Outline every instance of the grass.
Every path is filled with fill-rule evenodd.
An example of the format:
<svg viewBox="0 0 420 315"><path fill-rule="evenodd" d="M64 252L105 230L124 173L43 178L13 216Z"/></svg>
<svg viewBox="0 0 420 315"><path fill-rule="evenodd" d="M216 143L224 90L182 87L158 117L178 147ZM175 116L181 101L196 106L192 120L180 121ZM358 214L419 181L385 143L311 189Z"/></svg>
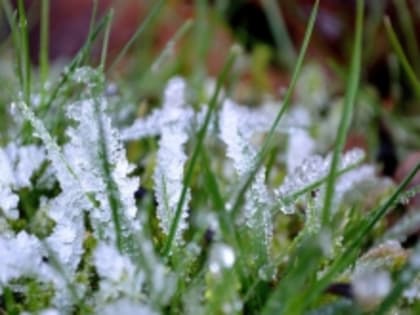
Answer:
<svg viewBox="0 0 420 315"><path fill-rule="evenodd" d="M420 251L418 243L411 248L391 247L381 241L391 225L390 215L404 217L409 211L399 211L408 191L419 192L410 186L420 169L420 163L415 164L399 184L385 178L377 170L367 177L362 174L363 167L375 164L374 148L366 147L366 158L342 169L343 151L355 132L353 123L360 105L366 103L390 121L401 120L398 111L383 114L364 77L363 64L366 16L364 0L357 1L350 62L337 69L343 91L340 95L327 84L328 103L342 103L342 108L329 108L320 114L313 104L300 104L299 85L308 60L315 62L308 50L317 21L320 1L316 1L310 14L303 39L296 56L278 7L273 1L264 2L263 8L276 41L273 54L289 62L289 83L282 98L274 95L276 107L267 115L259 104L240 108L253 111L253 118L265 121L257 127L233 110L240 123L227 126L236 143L232 144L220 135L223 121L234 117L222 117L226 99L240 98L244 63L247 53L236 44L231 47L213 87L206 87L205 60L212 46L213 27L223 25L224 19L205 1L197 1L194 8L198 16L181 23L161 51L148 52L163 16L168 13L168 1L160 0L151 6L149 13L120 52L114 56L108 54L114 15L112 10L99 17L95 1L88 37L81 49L57 77L55 64L48 60L50 0L41 1L39 68L31 66L27 9L19 0L16 11L8 0L2 0L4 15L10 25L15 67L13 78L19 83L15 95L0 95L6 121L12 121L2 136L6 141L0 149L0 160L5 176L0 181L0 248L4 253L5 264L0 263L0 313L17 314L26 311L32 314L43 314L50 307L64 314L110 314L118 311L124 314L383 314L389 313L414 314L420 303L406 298L407 287L420 290L418 258ZM418 53L411 19L402 26L409 42L407 55L391 21L387 17L384 24L389 41L407 77L416 105L420 90L414 60ZM296 129L307 134L315 148L306 158L330 153L332 157L315 166L326 169L325 173L309 168L291 170L287 156ZM378 270L384 272L392 283L388 291L373 287L361 297L356 285L358 271L374 276ZM140 100L151 100L140 115L147 135L123 144L119 136L134 120ZM165 195L168 209L172 197L176 200L168 233L161 228L162 216L157 212L160 193ZM181 73L188 87L185 100L180 100L182 93L163 88L168 78ZM37 170L27 171L37 154L32 152L25 168L23 149L30 146L47 152ZM156 157L156 148L165 149L172 161L183 161L182 154L188 154L187 162L166 169ZM287 176L301 179L302 185L284 195L276 194ZM188 142L177 147L160 141L165 131L174 137L188 135ZM247 171L243 175L231 165L235 155L256 157L243 162ZM93 117L70 116L67 110L93 106ZM152 175L157 164L163 169L164 192L160 191ZM124 59L131 61L130 75L137 78L133 84L118 67ZM302 110L309 117L302 127L293 120L294 110ZM176 240L176 233L184 225L183 210L188 205L188 216L181 243ZM163 98L168 98L176 111L170 114L159 109ZM171 115L179 120L192 114L185 130L179 130ZM108 95L106 91L112 77L118 87L118 95ZM148 56L147 62L134 63L129 54ZM331 142L323 138L323 127L337 135ZM99 60L91 58L92 48L100 43ZM400 18L410 15L405 5L398 4ZM280 207L287 203L295 212L285 214ZM366 133L375 130L368 117ZM315 80L331 80L320 72ZM33 230L43 230L47 236L38 237ZM134 205L137 214L128 214L129 205ZM410 149L397 142L398 152ZM19 110L9 111L10 99ZM338 285L349 292L333 292ZM54 222L50 232L46 232L47 222ZM270 237L265 236L267 226L272 226ZM8 149L6 145L16 145L15 153ZM20 185L18 178L26 178L28 183ZM262 184L257 177L262 173L265 177ZM303 150L294 151L297 160ZM134 164L128 167L126 158Z"/></svg>

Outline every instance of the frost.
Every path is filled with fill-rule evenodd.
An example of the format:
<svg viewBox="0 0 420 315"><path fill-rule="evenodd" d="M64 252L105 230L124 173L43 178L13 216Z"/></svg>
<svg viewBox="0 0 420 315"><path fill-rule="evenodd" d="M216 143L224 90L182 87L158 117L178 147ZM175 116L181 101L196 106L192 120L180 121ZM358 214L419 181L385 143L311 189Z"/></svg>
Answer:
<svg viewBox="0 0 420 315"><path fill-rule="evenodd" d="M123 141L133 140L137 140L142 138L160 135L163 129L169 125L177 124L188 131L194 112L191 108L187 107L185 103L186 95L185 96L186 84L182 78L177 77L170 80L167 84L165 91L162 107L153 111L150 115L144 118L137 118L133 125L121 131L121 137Z"/></svg>
<svg viewBox="0 0 420 315"><path fill-rule="evenodd" d="M384 271L369 271L369 272L358 274L356 276L352 282L354 295L358 303L362 306L364 310L372 310L381 303L383 299L387 296L390 291L392 287L392 283L391 278L388 272Z"/></svg>
<svg viewBox="0 0 420 315"><path fill-rule="evenodd" d="M154 111L151 115L146 118L137 119L132 126L122 131L122 138L126 140L139 139L145 137L160 135L159 146L157 154L157 163L153 177L155 185L155 193L158 204L157 213L160 223L162 229L165 234L169 234L170 229L174 219L177 206L180 198L183 185L184 171L184 165L187 159L185 152L185 144L187 143L194 120L194 111L190 108L186 106L186 82L182 79L177 77L170 80L166 86L162 108ZM179 223L175 235L175 240L179 243L182 237L182 232L187 226L186 219L188 215L187 210L190 197L190 193L188 192L182 209Z"/></svg>
<svg viewBox="0 0 420 315"><path fill-rule="evenodd" d="M257 156L257 149L251 144L251 138L256 130L263 131L263 126L267 127L266 123L262 123L266 120L265 112L258 120L258 115L253 116L251 110L242 107L227 99L223 105L220 115L220 137L227 146L227 156L232 159L237 174L241 177L252 171L255 166L255 160ZM272 203L268 189L265 184L265 168L261 168L258 172L246 195L244 214L246 224L254 231L260 234L263 233L263 239L267 248L270 242L272 233L272 224L268 205Z"/></svg>
<svg viewBox="0 0 420 315"><path fill-rule="evenodd" d="M18 212L17 208L19 200L18 196L14 193L12 191L9 186L5 185L4 184L0 182L0 210L1 208L3 214L8 218L13 219L17 219L18 217Z"/></svg>
<svg viewBox="0 0 420 315"><path fill-rule="evenodd" d="M188 129L192 121L192 112L185 110L185 82L179 78L174 78L167 84L162 112L161 137L159 141L159 148L157 154L157 163L154 174L155 193L158 204L157 211L161 226L165 234L169 234L172 225L174 221L178 203L180 199L183 187L184 167L187 157L184 151L184 147L188 139ZM175 240L180 243L182 236L182 232L187 226L186 220L188 215L187 210L190 197L190 192L188 191L183 206L175 235Z"/></svg>
<svg viewBox="0 0 420 315"><path fill-rule="evenodd" d="M25 187L30 187L31 185L30 179L33 174L41 165L45 158L44 149L34 145L19 146L15 143L11 142L4 149L0 149L0 171L2 175L2 181L8 183L13 187L19 189Z"/></svg>
<svg viewBox="0 0 420 315"><path fill-rule="evenodd" d="M331 165L331 154L324 158L318 155L311 155L303 160L301 164L292 171L287 174L281 186L276 189L275 192L276 196L281 200L287 200L297 193L299 194L308 187L326 178L329 173ZM340 191L340 196L351 189L358 181L362 179L361 175L370 177L372 169L370 168L363 168L355 173L352 173L338 183L336 189ZM343 154L340 160L338 170L343 171L360 163L364 157L364 153L363 150L357 148ZM283 207L282 210L286 213L293 213L294 209L290 207ZM337 194L336 203L340 200L339 195Z"/></svg>
<svg viewBox="0 0 420 315"><path fill-rule="evenodd" d="M103 229L103 238L114 239L112 228L105 228L112 222L111 217L112 209L108 197L110 193L109 188L109 180L115 181L116 187L116 193L121 203L120 214L128 221L135 219L137 210L133 195L139 184L138 178L129 178L128 174L135 168L126 160L125 151L119 138L119 133L112 127L110 119L104 113L107 104L105 99L89 99L70 105L68 109L68 116L75 120L78 124L67 131L70 140L65 147L65 155L72 170L78 175L82 191L93 195L99 206L91 209L91 217L98 232ZM107 164L110 170L109 179L104 164Z"/></svg>
<svg viewBox="0 0 420 315"><path fill-rule="evenodd" d="M309 133L304 129L295 128L291 128L289 132L289 138L288 142L286 164L288 169L288 173L292 171L302 164L305 159L312 155L315 149L315 144L314 140L310 137Z"/></svg>
<svg viewBox="0 0 420 315"><path fill-rule="evenodd" d="M126 315L155 315L159 314L146 305L138 302L134 302L128 299L123 298L113 303L107 305L99 309L96 314L107 315L123 314Z"/></svg>
<svg viewBox="0 0 420 315"><path fill-rule="evenodd" d="M94 253L94 262L98 275L101 278L99 291L97 294L99 304L118 298L119 296L123 296L135 298L140 295L142 286L144 281L144 274L140 271L139 271L128 257L121 255L115 247L102 243L99 244Z"/></svg>
<svg viewBox="0 0 420 315"><path fill-rule="evenodd" d="M2 258L0 262L0 289L11 280L24 276L37 276L41 270L43 250L39 241L36 237L30 235L25 232L20 232L14 237L8 237L0 234L0 252Z"/></svg>
<svg viewBox="0 0 420 315"><path fill-rule="evenodd" d="M11 189L20 189L26 187L31 187L30 179L35 171L40 167L45 158L44 150L34 145L19 146L15 143L10 143L4 148L0 148L0 207L3 211L5 216L11 219L17 219L18 215L17 207L18 201L18 196Z"/></svg>
<svg viewBox="0 0 420 315"><path fill-rule="evenodd" d="M229 269L234 265L235 261L235 254L232 248L224 244L215 244L212 248L210 253L209 264L209 268L210 272L216 275L220 274L224 269Z"/></svg>

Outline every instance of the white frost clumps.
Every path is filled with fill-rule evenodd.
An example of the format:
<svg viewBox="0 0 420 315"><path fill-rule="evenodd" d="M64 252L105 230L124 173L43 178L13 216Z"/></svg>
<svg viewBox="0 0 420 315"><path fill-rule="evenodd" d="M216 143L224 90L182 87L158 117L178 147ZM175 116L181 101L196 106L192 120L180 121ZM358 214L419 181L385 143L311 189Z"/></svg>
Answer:
<svg viewBox="0 0 420 315"><path fill-rule="evenodd" d="M149 307L147 305L129 300L129 299L124 298L114 302L106 305L101 308L97 311L97 314L108 315L122 314L127 315L156 315L158 314Z"/></svg>
<svg viewBox="0 0 420 315"><path fill-rule="evenodd" d="M256 130L263 131L263 125L267 129L267 124L262 122L267 119L265 115L253 115L251 110L236 104L230 100L226 100L223 105L220 115L220 137L227 147L227 156L232 159L235 170L240 177L244 176L253 170L255 166L258 151L250 141ZM265 184L265 168L261 168L258 172L250 188L245 195L245 208L243 214L245 218L245 222L249 228L260 234L263 233L263 239L267 247L270 242L272 234L272 227L271 218L268 205L272 203L268 189ZM253 117L261 118L253 120ZM255 121L256 125L251 126Z"/></svg>
<svg viewBox="0 0 420 315"><path fill-rule="evenodd" d="M43 252L39 240L35 237L30 235L25 232L20 232L15 236L11 237L0 235L0 251L1 255L0 268L0 292L2 291L2 287L7 284L10 280L17 279L22 276L31 276L35 277L40 273L42 262L42 254Z"/></svg>
<svg viewBox="0 0 420 315"><path fill-rule="evenodd" d="M1 208L3 214L8 218L13 219L17 219L18 215L17 207L18 205L19 200L18 196L14 193L12 191L10 187L1 183L0 184L0 210Z"/></svg>
<svg viewBox="0 0 420 315"><path fill-rule="evenodd" d="M155 195L158 203L157 212L161 227L164 233L168 235L175 217L177 207L183 187L184 167L187 157L185 153L185 146L189 138L189 134L195 121L195 114L191 107L186 105L186 83L182 78L176 77L168 82L165 90L162 108L154 111L151 115L146 118L137 119L133 125L122 132L122 138L126 140L139 139L145 137L160 135L159 146L156 161L156 167L153 175L155 186ZM186 219L188 215L187 210L190 197L189 190L182 206L180 218L175 233L175 241L179 244L182 239L182 232L186 229L187 225Z"/></svg>
<svg viewBox="0 0 420 315"><path fill-rule="evenodd" d="M157 212L163 231L168 235L174 221L178 204L183 187L184 167L187 157L184 151L184 147L188 139L188 130L192 121L193 113L185 108L185 83L181 78L176 78L169 81L165 91L165 95L162 113L161 137L159 141L159 148L157 154L157 163L154 174L155 192L156 198L158 203ZM175 241L180 242L182 238L182 231L186 230L187 224L186 220L188 215L187 210L190 197L189 191L182 207L180 217L175 234Z"/></svg>
<svg viewBox="0 0 420 315"><path fill-rule="evenodd" d="M276 189L275 192L276 197L281 200L287 200L297 193L309 186L325 179L329 173L331 165L331 154L324 158L318 155L311 155L304 159L301 164L294 169L288 172L281 186ZM339 194L335 196L335 202L338 203L345 192L349 191L357 182L361 181L360 175L366 176L366 173L371 174L372 169L368 168L355 171L344 178L342 176L338 182L336 188ZM355 148L343 154L340 159L338 170L343 171L351 167L354 167L362 161L364 157L364 151L358 148ZM293 207L284 207L281 209L287 213L293 213L294 209Z"/></svg>
<svg viewBox="0 0 420 315"><path fill-rule="evenodd" d="M111 226L103 229L103 227L112 224L111 216L112 212L108 197L109 193L107 186L110 179L116 183L116 193L121 203L121 216L128 221L134 219L137 211L134 198L134 193L139 184L138 178L129 178L128 174L135 168L126 160L125 151L120 141L118 131L112 127L110 119L104 113L107 105L106 100L100 98L86 100L70 105L68 111L68 116L79 124L75 127L71 128L67 131L70 141L65 147L65 155L69 163L70 168L79 176L80 185L83 192L93 194L95 200L99 202L99 207L92 207L91 217L97 230L101 225L106 239L114 239ZM104 167L106 163L109 168L109 179Z"/></svg>
<svg viewBox="0 0 420 315"><path fill-rule="evenodd" d="M144 274L139 270L136 267L127 256L122 256L115 247L101 242L95 250L93 260L98 274L101 280L100 285L99 292L97 292L98 305L117 299L120 296L130 297L134 299L139 297L144 280Z"/></svg>
<svg viewBox="0 0 420 315"><path fill-rule="evenodd" d="M76 121L76 125L66 131L70 140L63 149L59 147L50 135L43 124L23 102L17 104L22 111L26 119L30 120L38 137L42 139L47 150L48 158L51 162L62 191L58 196L51 200L44 202L44 207L48 209L48 214L56 223L53 232L46 239L46 244L52 252L68 278L73 279L83 254L83 240L85 236L84 211L88 212L95 231L98 238L110 241L115 241L115 232L111 216L111 207L109 203L107 185L111 179L115 184L116 195L119 201L118 208L121 221L131 224L136 214L136 208L134 198L134 192L138 186L138 178L128 178L128 173L132 171L132 166L128 163L117 130L112 127L109 118L105 116L106 101L100 98L95 100L90 99L69 105L68 110L68 116ZM67 305L71 302L67 286L60 275L50 269L48 277L54 281L56 292L55 300L57 305ZM124 232L140 224L125 226ZM105 163L109 169L109 175L105 171Z"/></svg>
<svg viewBox="0 0 420 315"><path fill-rule="evenodd" d="M4 148L0 148L0 207L6 217L13 219L17 219L18 214L17 207L19 198L11 189L19 189L32 186L31 185L30 179L36 169L37 170L45 159L44 150L34 145L20 146L14 143L10 143Z"/></svg>

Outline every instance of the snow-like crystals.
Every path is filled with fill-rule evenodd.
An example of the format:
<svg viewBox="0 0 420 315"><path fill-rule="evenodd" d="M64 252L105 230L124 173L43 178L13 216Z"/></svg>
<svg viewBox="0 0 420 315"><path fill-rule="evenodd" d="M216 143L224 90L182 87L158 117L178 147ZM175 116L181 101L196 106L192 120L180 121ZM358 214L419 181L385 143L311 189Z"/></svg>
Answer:
<svg viewBox="0 0 420 315"><path fill-rule="evenodd" d="M99 208L94 208L91 215L95 225L106 225L111 223L111 206L107 197L109 193L107 186L109 180L114 181L117 187L117 192L121 202L122 215L127 219L133 220L137 212L133 196L138 186L138 179L126 176L132 171L133 166L128 163L125 156L125 152L119 139L119 135L116 129L112 127L110 120L104 113L106 106L106 99L90 99L69 105L68 116L78 122L77 126L69 129L67 133L71 141L65 147L65 154L73 171L79 175L80 184L84 192L93 194L95 199L100 203ZM106 238L113 239L112 229L106 228L104 230ZM109 179L104 168L104 164L108 164L110 171L110 177Z"/></svg>
<svg viewBox="0 0 420 315"><path fill-rule="evenodd" d="M0 183L0 210L1 208L3 214L8 218L13 219L17 219L18 215L18 213L17 208L19 200L18 196L14 193L12 191L10 187L5 185L2 183Z"/></svg>
<svg viewBox="0 0 420 315"><path fill-rule="evenodd" d="M371 270L367 272L356 275L352 282L354 295L357 301L362 307L365 310L371 310L375 308L387 295L390 291L392 287L392 283L391 278L388 272L384 271L375 271Z"/></svg>
<svg viewBox="0 0 420 315"><path fill-rule="evenodd" d="M141 288L144 281L144 274L136 268L136 267L128 257L121 255L115 247L103 243L99 244L94 253L94 262L98 275L101 279L99 292L97 293L97 297L99 304L115 299L122 295L126 297L138 298L141 292Z"/></svg>
<svg viewBox="0 0 420 315"><path fill-rule="evenodd" d="M188 128L190 127L192 116L192 112L187 110L185 106L185 94L186 86L184 81L178 77L168 82L165 92L164 101L162 111L161 137L159 141L159 148L157 154L157 163L154 174L155 192L156 198L158 202L157 213L162 228L165 234L168 234L174 221L177 208L181 195L183 185L184 167L187 157L184 151L184 147L188 139ZM181 210L181 216L175 234L175 241L180 242L182 238L182 232L187 226L186 220L188 215L187 211L190 194L188 191L186 199Z"/></svg>
<svg viewBox="0 0 420 315"><path fill-rule="evenodd" d="M252 171L255 166L255 160L258 152L251 142L251 138L256 131L266 131L267 127L267 116L265 112L261 115L252 115L252 111L236 104L230 100L226 100L223 105L220 115L220 137L227 146L227 156L232 159L236 171L239 176L243 176ZM271 220L268 206L271 202L269 191L265 184L265 168L261 168L258 172L249 190L246 194L245 210L243 214L249 227L260 234L262 233L265 244L268 248L272 232ZM252 117L256 118L254 121Z"/></svg>
<svg viewBox="0 0 420 315"><path fill-rule="evenodd" d="M9 143L4 149L0 149L0 158L2 181L8 178L8 183L15 188L31 187L30 179L33 174L41 165L45 158L45 154L44 149L34 145L19 146L15 143Z"/></svg>
<svg viewBox="0 0 420 315"><path fill-rule="evenodd" d="M298 128L291 128L289 132L289 137L288 142L286 163L289 173L296 169L297 167L301 165L304 160L308 157L312 155L315 149L315 142L310 136L307 130Z"/></svg>
<svg viewBox="0 0 420 315"><path fill-rule="evenodd" d="M210 272L216 275L220 274L224 269L229 269L234 265L235 261L235 254L233 250L229 245L221 244L214 244L212 247L209 260L209 268Z"/></svg>
<svg viewBox="0 0 420 315"><path fill-rule="evenodd" d="M168 235L175 217L176 209L180 198L183 185L184 169L184 165L187 159L184 148L189 138L189 133L194 122L194 111L186 105L186 83L182 78L177 77L170 80L167 84L164 94L162 108L155 110L149 117L137 119L132 126L122 131L122 138L125 140L139 139L145 137L160 135L159 146L157 154L157 162L153 177L155 185L155 193L158 204L157 213L162 230ZM187 226L186 219L188 215L187 210L191 193L187 192L175 234L175 240L179 243L182 237L182 232Z"/></svg>
<svg viewBox="0 0 420 315"><path fill-rule="evenodd" d="M331 165L331 154L324 158L318 155L310 155L309 157L305 158L299 166L287 174L281 186L275 190L276 196L281 200L286 200L307 187L324 179L329 173ZM354 166L361 162L364 156L363 150L356 148L342 155L339 165L339 170L342 171ZM361 179L361 175L369 177L373 169L369 168L363 168L362 170L358 170L357 173L352 173L342 180L338 181L341 186L337 185L342 196L352 186ZM290 213L294 211L292 207L285 207L281 209L288 213Z"/></svg>
<svg viewBox="0 0 420 315"><path fill-rule="evenodd" d="M156 315L158 314L145 304L140 303L138 302L134 302L128 299L124 298L119 300L112 303L106 305L102 307L97 310L97 314L108 315L122 314L127 315Z"/></svg>
<svg viewBox="0 0 420 315"><path fill-rule="evenodd" d="M0 251L1 255L0 268L0 289L12 279L17 279L22 276L31 276L36 277L41 270L43 250L39 241L36 237L30 235L25 232L20 232L14 237L9 237L0 235Z"/></svg>
<svg viewBox="0 0 420 315"><path fill-rule="evenodd" d="M30 179L36 169L37 170L45 159L45 155L44 150L34 145L19 146L15 143L10 143L4 148L0 148L0 208L2 209L5 216L11 219L16 219L18 215L17 209L18 197L12 190L31 186Z"/></svg>

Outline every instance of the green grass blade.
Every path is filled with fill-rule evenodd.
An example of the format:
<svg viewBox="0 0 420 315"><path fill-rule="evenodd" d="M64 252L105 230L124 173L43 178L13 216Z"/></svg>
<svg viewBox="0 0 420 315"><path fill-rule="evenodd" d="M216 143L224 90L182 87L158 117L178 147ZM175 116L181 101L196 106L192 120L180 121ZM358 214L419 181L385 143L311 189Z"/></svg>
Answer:
<svg viewBox="0 0 420 315"><path fill-rule="evenodd" d="M116 240L116 247L121 253L123 250L123 242L122 231L121 216L120 212L121 206L120 197L118 192L118 188L113 178L112 173L110 166L108 154L109 150L105 138L105 132L101 115L99 102L97 98L94 98L94 102L96 118L96 122L99 132L99 146L101 161L101 165L105 176L107 197L111 210L112 219L114 224Z"/></svg>
<svg viewBox="0 0 420 315"><path fill-rule="evenodd" d="M281 13L281 10L276 0L264 0L262 2L263 8L268 19L272 33L273 33L279 60L283 62L286 66L290 66L292 62L296 60L296 52L289 35Z"/></svg>
<svg viewBox="0 0 420 315"><path fill-rule="evenodd" d="M86 60L88 56L91 49L92 44L98 37L100 33L104 30L106 26L107 16L102 18L88 35L88 38L83 46L72 60L66 69L63 73L60 79L54 87L49 93L49 97L45 102L40 105L37 111L41 117L45 116L52 104L58 96L61 90L66 84L71 76L77 68L81 66Z"/></svg>
<svg viewBox="0 0 420 315"><path fill-rule="evenodd" d="M18 0L18 18L19 40L20 44L16 52L20 59L20 65L22 78L21 85L25 102L30 106L31 102L31 63L29 55L29 43L28 26L28 22L26 17L26 13L24 5L23 0Z"/></svg>
<svg viewBox="0 0 420 315"><path fill-rule="evenodd" d="M344 252L334 261L332 265L322 277L318 279L315 286L311 288L311 291L305 299L305 303L309 304L315 300L331 282L335 277L352 263L357 256L357 254L362 245L362 244L366 237L377 223L381 219L385 216L390 207L395 204L395 203L419 170L420 168L420 162L400 184L392 195L387 200L387 201L374 210L373 210L371 214L360 227L359 232L353 239L351 243L347 246Z"/></svg>
<svg viewBox="0 0 420 315"><path fill-rule="evenodd" d="M386 298L383 301L375 313L375 315L383 315L388 314L390 309L396 304L406 288L414 281L420 270L418 264L413 263L409 260L405 266L399 271L397 279L395 284L393 288ZM420 255L420 244L418 243L415 248L410 255Z"/></svg>
<svg viewBox="0 0 420 315"><path fill-rule="evenodd" d="M167 257L171 253L172 245L179 221L189 185L192 179L194 167L200 154L210 121L219 101L219 97L222 87L225 82L237 56L239 53L238 47L234 46L231 50L221 73L218 78L215 91L210 101L203 125L197 135L197 140L193 151L192 156L187 168L184 183L179 202L178 203L174 219L171 225L170 231L167 240L163 249L163 255Z"/></svg>
<svg viewBox="0 0 420 315"><path fill-rule="evenodd" d="M104 39L103 40L103 44L101 53L100 68L103 71L105 68L109 41L110 33L114 14L114 10L110 8L110 10L106 16Z"/></svg>
<svg viewBox="0 0 420 315"><path fill-rule="evenodd" d="M330 170L327 181L321 220L323 226L329 225L331 208L334 194L335 184L337 179L339 162L340 156L345 144L346 138L349 130L353 115L353 111L357 94L359 84L361 67L362 37L364 9L364 1L358 0L357 2L356 25L351 64L344 102L344 106L337 134Z"/></svg>
<svg viewBox="0 0 420 315"><path fill-rule="evenodd" d="M407 58L399 41L390 21L389 17L384 18L384 23L388 38L392 47L397 55L398 59L407 75L408 80L417 98L420 98L420 82L414 70L411 66Z"/></svg>
<svg viewBox="0 0 420 315"><path fill-rule="evenodd" d="M134 34L121 50L108 69L109 72L112 72L114 69L139 37L153 22L158 15L166 1L167 0L158 0L154 5L150 12L147 16L141 23Z"/></svg>
<svg viewBox="0 0 420 315"><path fill-rule="evenodd" d="M49 73L49 18L50 0L42 0L41 3L40 33L40 42L39 59L40 71L41 93L41 103L45 102L46 96L46 83L48 79Z"/></svg>
<svg viewBox="0 0 420 315"><path fill-rule="evenodd" d="M419 71L419 59L420 53L416 36L415 28L412 17L410 13L407 5L407 1L401 0L394 0L394 2L401 27L405 36L408 53L410 57L413 67L416 71Z"/></svg>
<svg viewBox="0 0 420 315"><path fill-rule="evenodd" d="M243 201L243 198L247 190L251 184L255 176L262 165L265 158L270 151L276 129L281 119L289 107L293 93L295 87L300 73L309 43L314 26L318 10L319 0L317 0L314 5L309 19L301 49L295 65L290 84L285 95L282 107L277 114L275 119L267 135L260 151L257 157L254 169L248 174L246 176L235 197L232 208L232 212L233 218L237 216Z"/></svg>
<svg viewBox="0 0 420 315"><path fill-rule="evenodd" d="M227 242L232 244L236 248L240 249L239 241L239 237L233 223L230 219L226 210L225 205L225 201L220 191L219 185L216 177L211 168L211 166L207 151L204 147L201 152L201 156L203 163L204 174L206 186L207 190L208 190L214 204L218 216L221 229L224 238Z"/></svg>

